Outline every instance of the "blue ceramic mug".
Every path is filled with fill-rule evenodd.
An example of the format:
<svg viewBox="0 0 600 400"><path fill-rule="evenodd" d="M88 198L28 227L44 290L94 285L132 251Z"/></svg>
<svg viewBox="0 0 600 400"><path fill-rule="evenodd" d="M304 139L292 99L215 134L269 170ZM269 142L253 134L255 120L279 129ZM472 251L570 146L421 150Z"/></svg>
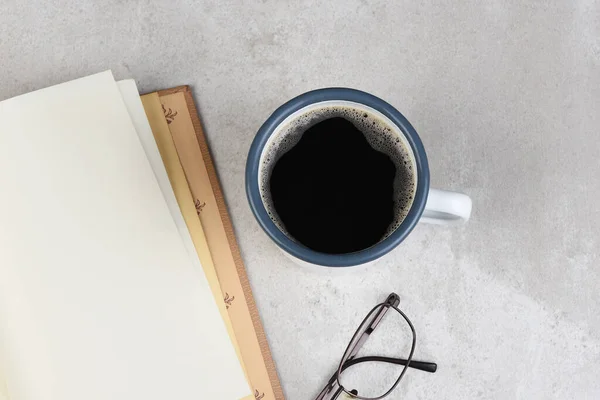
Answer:
<svg viewBox="0 0 600 400"><path fill-rule="evenodd" d="M388 103L370 94L357 90L345 88L326 88L305 93L289 101L277 109L259 129L249 151L246 167L246 191L250 205L255 217L268 236L289 256L300 263L333 267L342 267L364 264L383 256L401 243L413 229L418 222L426 222L438 224L446 224L468 221L471 211L471 199L464 194L433 189L429 188L429 171L426 153L418 134L406 118ZM278 159L267 155L274 142L281 142L280 135L285 134L284 128L304 115L319 108L337 106L349 107L370 113L392 128L410 151L415 169L416 186L413 201L408 212L397 228L375 245L360 251L346 254L328 254L311 250L295 240L278 227L277 217L274 212L268 212L265 201L268 196L268 184L265 185L265 176Z"/></svg>

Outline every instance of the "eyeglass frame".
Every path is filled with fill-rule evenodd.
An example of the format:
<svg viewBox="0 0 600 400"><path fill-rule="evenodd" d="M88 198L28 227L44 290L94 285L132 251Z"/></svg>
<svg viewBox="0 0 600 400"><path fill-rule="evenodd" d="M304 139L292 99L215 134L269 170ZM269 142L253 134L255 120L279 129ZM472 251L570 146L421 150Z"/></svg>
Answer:
<svg viewBox="0 0 600 400"><path fill-rule="evenodd" d="M336 371L324 388L314 400L325 400L325 396L333 392L332 396L327 400L335 400L343 393L360 400L381 400L390 394L398 385L409 367L428 372L434 373L437 369L437 364L428 362L414 361L412 359L416 344L416 332L412 323L405 313L401 311L398 307L400 303L400 297L395 293L391 293L383 303L378 304L370 310L355 332L347 347ZM373 332L386 314L390 307L398 312L405 320L410 328L412 335L412 341L410 353L407 359L373 356L354 358L360 350L368 338ZM382 395L375 397L368 397L360 396L356 390L349 391L344 387L340 381L340 376L346 368L359 363L368 361L383 362L391 363L404 366L403 370L390 389ZM373 321L363 332L364 325L379 308L381 310L374 316Z"/></svg>

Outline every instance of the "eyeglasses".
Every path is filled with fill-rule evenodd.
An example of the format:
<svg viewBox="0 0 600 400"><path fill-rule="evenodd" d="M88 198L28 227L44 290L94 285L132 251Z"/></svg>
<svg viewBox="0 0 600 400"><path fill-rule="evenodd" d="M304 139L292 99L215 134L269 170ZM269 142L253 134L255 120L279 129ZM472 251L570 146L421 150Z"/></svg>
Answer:
<svg viewBox="0 0 600 400"><path fill-rule="evenodd" d="M375 306L366 316L350 341L336 371L315 400L336 400L343 392L352 398L364 400L379 400L389 395L398 385L409 367L423 371L433 373L437 370L437 364L433 363L412 360L416 342L416 333L413 325L406 315L399 309L400 299L397 294L393 293L388 296L386 301ZM400 358L384 356L356 356L364 347L367 340L387 315L385 322L393 322L390 330L389 323L385 330L380 328L383 334L383 345L386 349L386 353L393 351L394 355L399 351L403 354L407 354L406 358Z"/></svg>

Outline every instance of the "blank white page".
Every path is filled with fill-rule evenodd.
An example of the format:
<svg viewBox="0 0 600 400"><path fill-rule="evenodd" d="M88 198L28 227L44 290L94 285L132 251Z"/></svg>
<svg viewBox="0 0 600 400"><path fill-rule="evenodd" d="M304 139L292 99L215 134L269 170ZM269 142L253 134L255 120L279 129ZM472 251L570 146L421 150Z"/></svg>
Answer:
<svg viewBox="0 0 600 400"><path fill-rule="evenodd" d="M190 256L192 264L201 271L203 269L201 264L191 236L179 207L178 203L172 188L166 169L164 165L150 125L147 119L143 105L136 85L134 80L124 80L116 82L120 91L141 143L153 171L184 245Z"/></svg>
<svg viewBox="0 0 600 400"><path fill-rule="evenodd" d="M0 307L0 348L9 398L13 400L126 400L203 399L236 400L248 394L248 386L203 273L194 267L180 237L111 73L106 72L0 102Z"/></svg>

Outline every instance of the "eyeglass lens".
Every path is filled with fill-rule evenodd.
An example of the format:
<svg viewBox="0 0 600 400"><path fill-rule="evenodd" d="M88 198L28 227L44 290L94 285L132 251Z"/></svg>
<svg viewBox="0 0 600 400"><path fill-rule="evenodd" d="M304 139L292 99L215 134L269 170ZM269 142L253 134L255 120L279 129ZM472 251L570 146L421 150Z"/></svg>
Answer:
<svg viewBox="0 0 600 400"><path fill-rule="evenodd" d="M409 358L413 341L413 333L407 321L397 310L384 304L375 308L360 326L342 362L346 366L339 376L339 382L348 392L355 390L360 397L369 398L377 398L387 393L394 385L400 377L405 366L388 362L376 361L371 357L375 356L388 358L403 359ZM360 348L356 354L351 351L353 347L358 344ZM378 328L371 332L375 321ZM351 360L359 361L354 364ZM360 362L366 357L366 361Z"/></svg>

